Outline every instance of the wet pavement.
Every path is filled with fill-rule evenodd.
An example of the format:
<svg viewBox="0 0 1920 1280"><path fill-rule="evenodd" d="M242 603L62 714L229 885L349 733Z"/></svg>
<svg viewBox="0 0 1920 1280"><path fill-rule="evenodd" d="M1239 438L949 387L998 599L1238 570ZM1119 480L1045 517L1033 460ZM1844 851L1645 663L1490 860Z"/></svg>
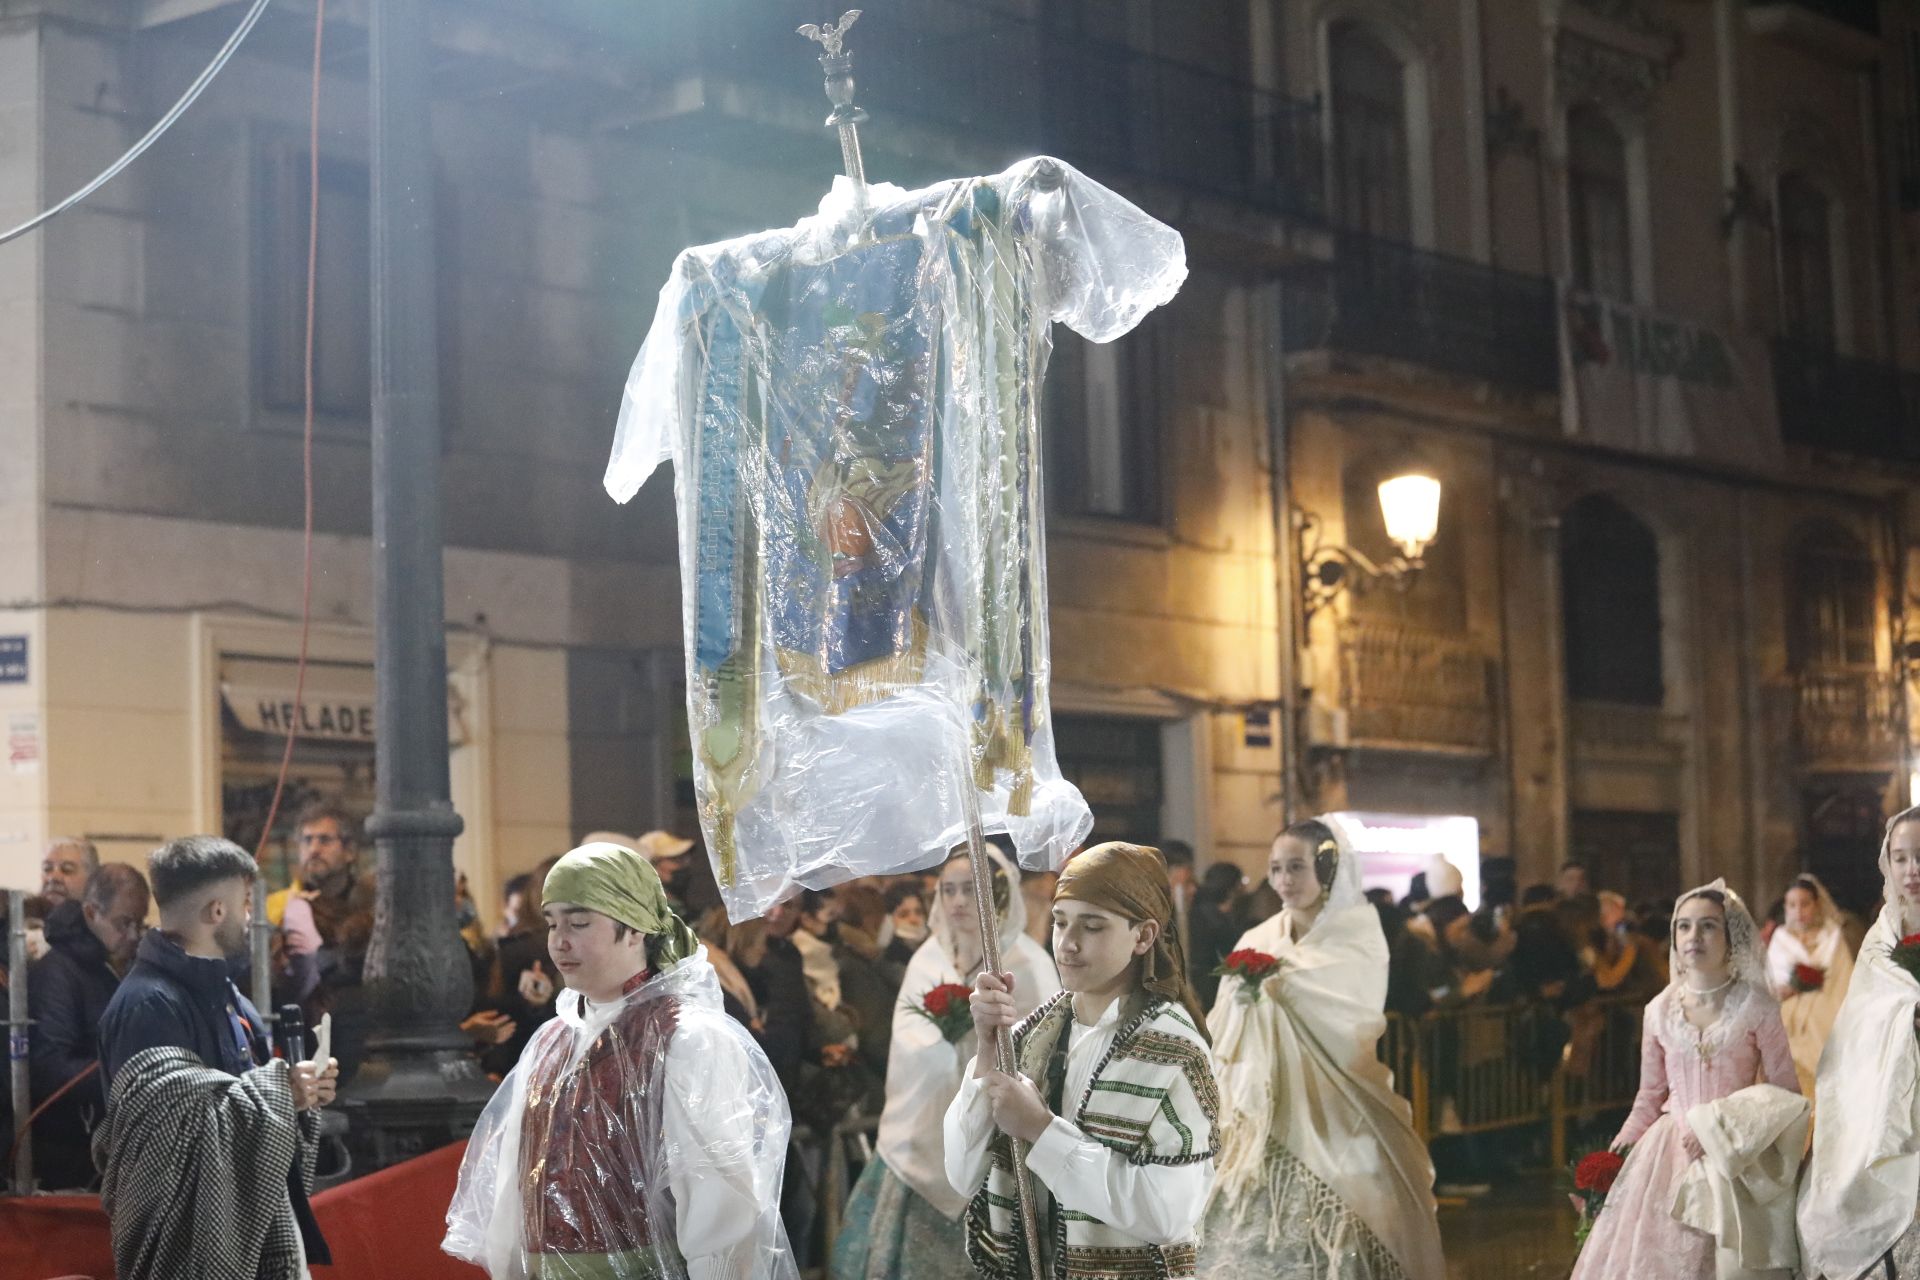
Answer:
<svg viewBox="0 0 1920 1280"><path fill-rule="evenodd" d="M1577 1252L1573 1240L1574 1214L1554 1172L1541 1169L1508 1181L1486 1196L1469 1201L1443 1201L1439 1215L1450 1280L1566 1280Z"/></svg>

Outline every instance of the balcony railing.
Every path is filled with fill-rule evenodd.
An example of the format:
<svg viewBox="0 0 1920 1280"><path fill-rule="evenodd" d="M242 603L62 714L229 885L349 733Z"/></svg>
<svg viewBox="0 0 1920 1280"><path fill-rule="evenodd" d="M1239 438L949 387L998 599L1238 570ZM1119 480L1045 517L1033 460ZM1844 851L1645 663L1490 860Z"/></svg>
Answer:
<svg viewBox="0 0 1920 1280"><path fill-rule="evenodd" d="M1888 461L1920 463L1920 374L1789 340L1774 342L1773 367L1778 413L1783 436L1787 443Z"/></svg>
<svg viewBox="0 0 1920 1280"><path fill-rule="evenodd" d="M1323 210L1322 150L1318 107L1197 67L1051 26L976 0L906 0L886 8L868 7L847 40L855 56L859 102L875 116L869 146L898 148L903 142L886 121L910 121L958 133L1014 158L1034 153L1051 153L1097 177L1114 175L1161 182L1290 216L1318 218ZM813 0L701 0L695 31L698 46L679 67L657 53L649 60L668 75L696 72L803 93L812 85L804 43L793 34L796 24L822 21L823 8Z"/></svg>
<svg viewBox="0 0 1920 1280"><path fill-rule="evenodd" d="M1876 770L1893 769L1899 758L1899 730L1896 718L1896 682L1893 676L1877 671L1802 672L1795 679L1795 748L1800 764L1817 768Z"/></svg>
<svg viewBox="0 0 1920 1280"><path fill-rule="evenodd" d="M1749 0L1749 8L1794 7L1873 35L1879 35L1880 29L1879 0Z"/></svg>
<svg viewBox="0 0 1920 1280"><path fill-rule="evenodd" d="M1490 659L1465 638L1397 624L1366 620L1348 623L1341 635L1350 734L1358 744L1415 750L1491 753L1495 744Z"/></svg>
<svg viewBox="0 0 1920 1280"><path fill-rule="evenodd" d="M1560 383L1555 298L1552 282L1351 232L1338 233L1334 261L1324 272L1301 273L1285 291L1286 348L1293 351L1324 349L1403 360L1450 373L1535 392L1554 392Z"/></svg>

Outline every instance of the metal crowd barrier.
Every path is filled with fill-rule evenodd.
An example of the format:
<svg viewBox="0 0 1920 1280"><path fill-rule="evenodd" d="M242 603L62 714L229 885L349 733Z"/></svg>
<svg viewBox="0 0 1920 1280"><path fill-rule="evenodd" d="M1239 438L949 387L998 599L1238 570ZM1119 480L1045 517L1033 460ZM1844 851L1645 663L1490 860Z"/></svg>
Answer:
<svg viewBox="0 0 1920 1280"><path fill-rule="evenodd" d="M1473 1134L1540 1124L1548 1124L1553 1167L1566 1163L1569 1128L1601 1112L1630 1106L1638 1087L1640 1016L1646 1000L1637 996L1600 998L1562 1014L1543 1004L1470 1005L1414 1017L1391 1013L1378 1052L1392 1073L1395 1090L1410 1103L1415 1130L1425 1142L1441 1136Z"/></svg>
<svg viewBox="0 0 1920 1280"><path fill-rule="evenodd" d="M12 1152L1 1175L0 1186L14 1195L32 1195L35 1185L32 1134L28 1119L33 1115L29 1063L30 1045L28 1007L29 968L25 911L26 891L6 889L8 930L4 942L8 956L7 1015L5 1019L9 1094L12 1112L11 1130L0 1134L0 1152ZM273 927L266 918L266 886L263 878L255 878L252 887L252 921L250 936L253 1003L268 1024L268 1035L276 1016L271 999L269 959ZM351 1168L345 1157L344 1122L334 1111L323 1114L322 1141L339 1153L339 1168L325 1186L346 1180Z"/></svg>
<svg viewBox="0 0 1920 1280"><path fill-rule="evenodd" d="M0 1141L0 1150L10 1146L13 1152L10 1185L14 1194L29 1194L33 1185L31 1132L23 1127L32 1111L28 1067L28 991L27 932L25 916L25 891L7 890L9 931L7 940L9 963L7 1038L12 1126L21 1127Z"/></svg>

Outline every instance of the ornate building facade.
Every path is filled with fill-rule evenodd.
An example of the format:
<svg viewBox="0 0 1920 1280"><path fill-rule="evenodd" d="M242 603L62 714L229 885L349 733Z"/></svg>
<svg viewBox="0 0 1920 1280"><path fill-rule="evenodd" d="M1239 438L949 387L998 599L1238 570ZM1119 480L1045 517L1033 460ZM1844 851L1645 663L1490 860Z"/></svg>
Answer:
<svg viewBox="0 0 1920 1280"><path fill-rule="evenodd" d="M1176 302L1111 348L1058 335L1048 420L1055 697L1063 765L1094 802L1101 834L1180 839L1254 870L1284 812L1473 817L1482 854L1513 856L1526 882L1580 856L1602 884L1650 897L1722 872L1764 903L1803 864L1858 898L1878 822L1908 794L1908 510L1920 440L1920 36L1901 5L1818 0L896 0L852 29L873 177L911 185L1050 150L1182 229L1194 272ZM669 481L616 508L597 489L622 381L675 251L808 213L839 164L800 24L824 16L813 3L462 0L438 10L435 131L456 801L469 821L458 855L481 893L589 829L690 825ZM206 98L142 164L40 236L0 248L1 657L24 645L24 677L0 683L14 765L0 780L0 870L19 884L49 832L90 832L117 858L185 829L246 830L266 776L299 604L299 389L311 9L277 5ZM360 795L369 751L356 710L369 690L365 25L354 5L335 6L323 93L318 389L320 699L343 709L300 759L306 787ZM238 11L220 0L29 0L0 7L0 223L64 196L146 129L223 40ZM1317 546L1393 563L1376 485L1411 469L1442 481L1439 527L1414 576L1309 580L1304 560Z"/></svg>

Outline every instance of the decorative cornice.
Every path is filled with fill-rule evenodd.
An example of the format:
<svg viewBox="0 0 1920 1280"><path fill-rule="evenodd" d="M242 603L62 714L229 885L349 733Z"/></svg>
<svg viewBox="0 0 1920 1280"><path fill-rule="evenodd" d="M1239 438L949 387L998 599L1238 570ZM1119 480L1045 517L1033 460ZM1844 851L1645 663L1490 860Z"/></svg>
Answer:
<svg viewBox="0 0 1920 1280"><path fill-rule="evenodd" d="M1600 19L1628 32L1664 40L1677 39L1675 29L1655 16L1648 6L1640 0L1569 0L1574 4Z"/></svg>
<svg viewBox="0 0 1920 1280"><path fill-rule="evenodd" d="M1649 113L1655 93L1670 77L1670 65L1599 41L1562 27L1555 42L1555 64L1561 102L1571 105L1585 100L1641 120Z"/></svg>

